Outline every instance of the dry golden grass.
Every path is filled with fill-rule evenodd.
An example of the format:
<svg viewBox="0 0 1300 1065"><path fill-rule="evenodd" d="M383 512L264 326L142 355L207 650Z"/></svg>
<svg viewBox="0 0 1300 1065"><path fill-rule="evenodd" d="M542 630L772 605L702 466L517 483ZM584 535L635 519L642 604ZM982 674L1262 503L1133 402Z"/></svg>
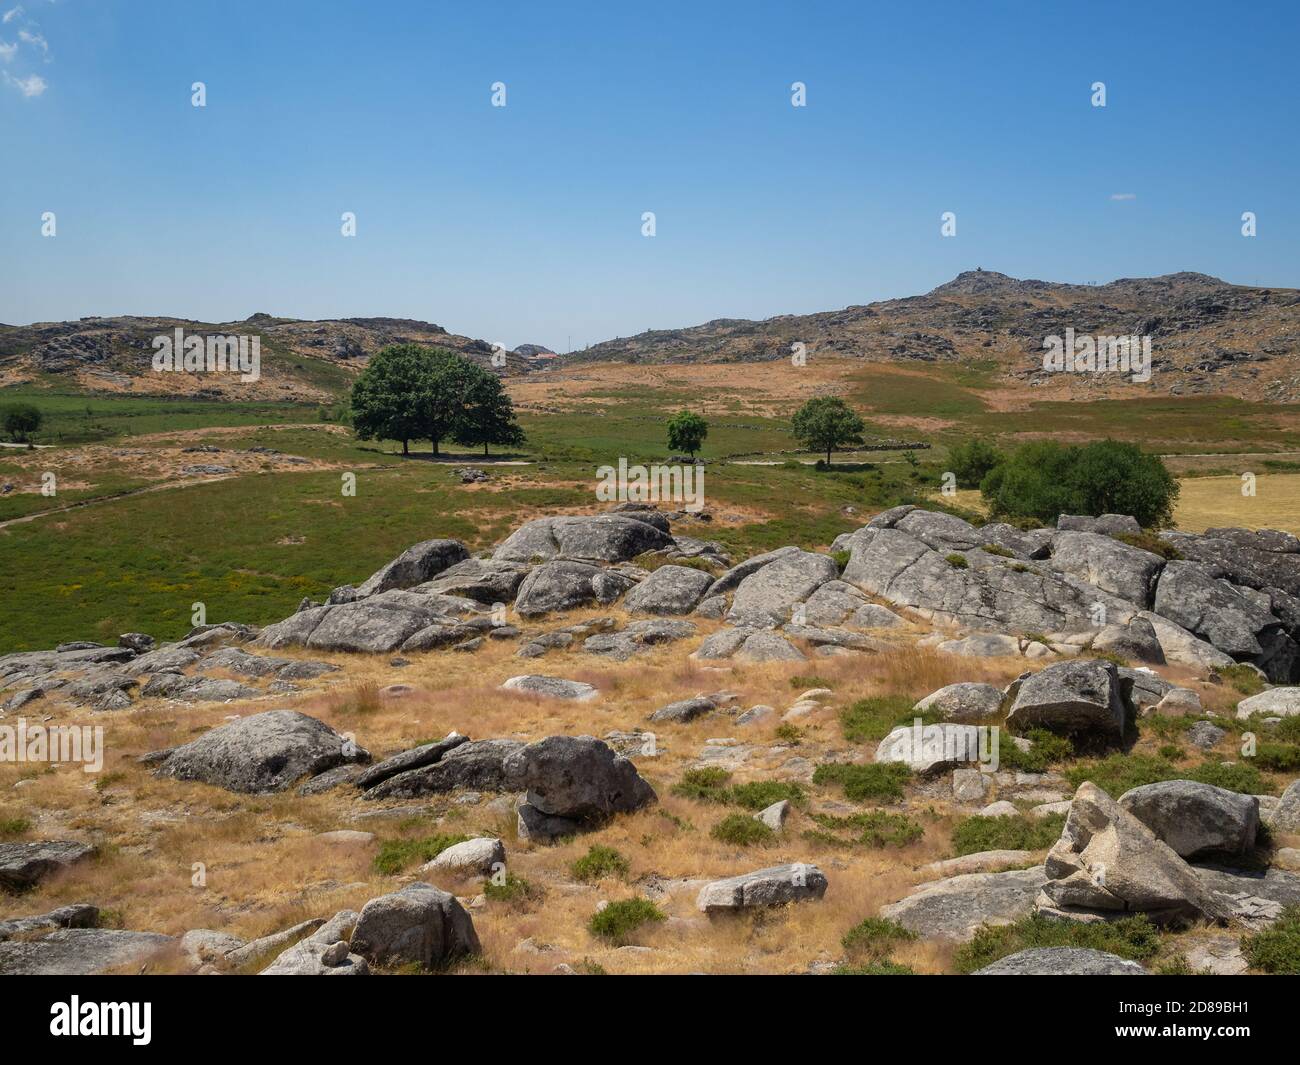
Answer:
<svg viewBox="0 0 1300 1065"><path fill-rule="evenodd" d="M823 760L867 760L871 750L844 741L837 710L867 695L901 691L921 695L956 680L1008 681L1024 668L1023 660L964 660L910 645L914 632L893 652L756 665L694 662L684 656L691 642L657 649L627 663L606 662L578 652L554 652L536 661L515 659L516 643L490 641L474 656L441 652L412 656L408 668L393 668L387 656L318 655L347 667L297 695L216 706L142 703L125 712L94 714L41 704L57 723L103 725L108 756L98 778L73 767L0 766L1 819L24 818L33 826L22 838L74 838L96 843L100 854L22 897L0 897L0 919L75 902L94 902L115 926L176 934L205 926L252 938L362 904L417 877L416 866L392 877L375 872L372 861L383 841L450 833L499 835L506 842L510 871L541 890L541 898L515 903L478 899L472 906L485 957L466 971L549 972L556 964L594 962L610 972L800 972L816 961L840 961L842 933L925 878L920 867L951 855L950 831L960 809L923 792L893 808L911 813L924 828L922 839L899 849L840 848L807 841L808 810L795 810L778 842L769 847L739 848L710 838L711 826L738 808L683 799L670 790L711 738L733 737L755 748L732 780L801 780L815 811L844 801L839 791L809 785L811 767ZM530 740L557 733L596 735L647 728L647 714L667 702L720 688L738 693L737 707L771 704L779 713L743 730L725 715L710 715L685 725L656 725L658 756L636 759L661 798L658 805L552 847L516 839L511 809L489 799L468 806L447 795L407 802L365 803L346 788L311 797L235 795L206 785L157 779L135 759L147 751L184 742L232 716L288 706L318 717L381 757L456 730L475 738L506 737ZM708 920L693 905L702 881L795 860L818 863L831 883L824 901L757 916ZM586 927L600 899L655 897L670 920L641 930L628 949L597 941ZM591 704L567 703L498 690L504 678L527 671L587 680L602 692ZM628 877L589 884L575 882L568 867L594 843L615 847L630 863ZM776 737L780 716L804 687L826 683L834 697L800 722L796 746ZM922 972L946 971L952 950L932 942L902 944L893 956ZM365 844L326 843L317 835L340 827L373 832L377 839ZM480 896L481 882L438 875L432 881L470 901ZM1210 705L1223 705L1231 695L1188 678ZM180 971L175 957L160 959L155 971ZM386 694L391 684L410 686L406 694Z"/></svg>
<svg viewBox="0 0 1300 1065"><path fill-rule="evenodd" d="M1239 476L1221 476L1185 479L1180 482L1181 492L1175 512L1175 528L1190 532L1201 532L1210 527L1237 526L1278 529L1300 534L1300 474L1257 474L1254 496L1242 496L1242 481ZM1240 464L1236 459L1224 459L1219 465Z"/></svg>

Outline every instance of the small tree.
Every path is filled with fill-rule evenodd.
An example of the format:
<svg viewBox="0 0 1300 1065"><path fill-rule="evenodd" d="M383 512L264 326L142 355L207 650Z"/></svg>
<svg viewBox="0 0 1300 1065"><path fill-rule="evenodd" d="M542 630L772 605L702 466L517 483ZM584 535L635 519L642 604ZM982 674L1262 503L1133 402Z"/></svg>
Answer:
<svg viewBox="0 0 1300 1065"><path fill-rule="evenodd" d="M831 453L848 445L861 445L863 441L864 422L840 398L822 397L808 400L794 416L792 422L793 435L811 451L826 451L826 465L831 465Z"/></svg>
<svg viewBox="0 0 1300 1065"><path fill-rule="evenodd" d="M987 473L1002 461L1004 456L997 448L980 439L973 439L952 447L949 454L949 468L955 477L957 486L964 489L978 488Z"/></svg>
<svg viewBox="0 0 1300 1065"><path fill-rule="evenodd" d="M674 452L686 452L693 459L707 437L709 428L708 422L701 416L691 411L683 410L673 416L667 424L668 446Z"/></svg>
<svg viewBox="0 0 1300 1065"><path fill-rule="evenodd" d="M516 419L511 399L497 375L475 365L473 378L466 393L466 401L460 422L453 437L457 443L468 445L482 444L484 456L488 455L489 444L516 447L525 444L525 436Z"/></svg>
<svg viewBox="0 0 1300 1065"><path fill-rule="evenodd" d="M40 409L30 403L20 403L4 407L2 417L4 430L14 442L25 442L31 434L37 432L45 419Z"/></svg>

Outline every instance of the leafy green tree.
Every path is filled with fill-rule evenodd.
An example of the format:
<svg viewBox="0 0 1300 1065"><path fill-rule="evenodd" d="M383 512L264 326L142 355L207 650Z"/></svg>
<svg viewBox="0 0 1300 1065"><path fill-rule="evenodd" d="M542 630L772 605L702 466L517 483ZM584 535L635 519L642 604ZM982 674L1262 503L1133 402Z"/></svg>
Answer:
<svg viewBox="0 0 1300 1065"><path fill-rule="evenodd" d="M434 382L430 350L413 344L388 345L375 353L352 387L351 398L352 422L358 437L363 440L397 440L401 442L404 455L409 454L409 441L424 438Z"/></svg>
<svg viewBox="0 0 1300 1065"><path fill-rule="evenodd" d="M707 437L709 429L708 422L701 416L691 411L683 410L675 414L667 423L668 447L675 452L686 452L693 459Z"/></svg>
<svg viewBox="0 0 1300 1065"><path fill-rule="evenodd" d="M1174 507L1179 494L1179 484L1157 455L1144 452L1134 444L1107 439L1090 443L1079 449L1072 473L1072 483L1077 499L1078 513L1094 515L1113 513L1133 515L1144 528L1158 528L1172 525Z"/></svg>
<svg viewBox="0 0 1300 1065"><path fill-rule="evenodd" d="M440 454L439 445L445 439L454 438L464 425L467 410L470 404L470 394L484 371L469 360L444 349L433 349L430 353L431 365L431 389L426 410L426 418L423 437L431 440L435 457Z"/></svg>
<svg viewBox="0 0 1300 1065"><path fill-rule="evenodd" d="M973 439L954 446L949 453L949 468L955 477L957 486L964 489L978 488L988 472L1004 459L1003 453L989 443L979 439Z"/></svg>
<svg viewBox="0 0 1300 1065"><path fill-rule="evenodd" d="M1029 517L1044 522L1052 522L1062 513L1097 515L1104 513L1132 514L1144 528L1169 525L1180 487L1157 455L1145 453L1135 445L1106 439L1080 447L1044 441L1024 445L987 473L980 485L981 493L996 517Z"/></svg>
<svg viewBox="0 0 1300 1065"><path fill-rule="evenodd" d="M465 396L465 406L453 436L457 443L468 445L482 444L485 457L490 444L511 447L522 446L525 442L524 432L517 423L511 399L496 374L475 365L474 375Z"/></svg>
<svg viewBox="0 0 1300 1065"><path fill-rule="evenodd" d="M826 453L826 465L830 465L832 451L851 445L861 445L863 441L864 422L841 399L833 397L821 397L809 400L795 414L792 421L792 433L808 450Z"/></svg>
<svg viewBox="0 0 1300 1065"><path fill-rule="evenodd" d="M3 408L2 418L4 430L14 442L25 442L31 434L37 432L43 423L44 417L40 409L30 403L18 403Z"/></svg>

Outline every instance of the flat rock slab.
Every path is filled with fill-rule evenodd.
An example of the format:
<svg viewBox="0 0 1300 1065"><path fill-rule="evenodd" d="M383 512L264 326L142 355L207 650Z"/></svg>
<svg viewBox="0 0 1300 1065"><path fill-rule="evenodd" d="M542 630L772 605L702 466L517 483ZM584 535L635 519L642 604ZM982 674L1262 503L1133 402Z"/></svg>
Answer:
<svg viewBox="0 0 1300 1065"><path fill-rule="evenodd" d="M924 884L900 901L880 908L880 916L893 920L924 937L963 941L970 940L981 925L1011 923L1032 913L1037 892L1047 883L1046 871L1041 865L1029 869L995 873L972 873Z"/></svg>
<svg viewBox="0 0 1300 1065"><path fill-rule="evenodd" d="M598 689L587 683L543 675L523 675L509 678L501 685L502 689L553 698L581 701L590 701L598 696Z"/></svg>
<svg viewBox="0 0 1300 1065"><path fill-rule="evenodd" d="M709 883L700 892L697 898L697 908L710 915L720 913L776 906L791 902L820 899L824 896L828 883L827 878L816 866L805 863L794 863L772 867Z"/></svg>
<svg viewBox="0 0 1300 1065"><path fill-rule="evenodd" d="M144 964L174 942L173 937L152 933L116 930L68 928L54 931L40 939L29 941L12 941L0 943L0 975L94 975L121 967Z"/></svg>
<svg viewBox="0 0 1300 1065"><path fill-rule="evenodd" d="M1016 975L1020 976L1069 975L1147 975L1146 970L1137 963L1107 952L1086 948L1053 947L1027 949L1005 957L977 971L972 975Z"/></svg>

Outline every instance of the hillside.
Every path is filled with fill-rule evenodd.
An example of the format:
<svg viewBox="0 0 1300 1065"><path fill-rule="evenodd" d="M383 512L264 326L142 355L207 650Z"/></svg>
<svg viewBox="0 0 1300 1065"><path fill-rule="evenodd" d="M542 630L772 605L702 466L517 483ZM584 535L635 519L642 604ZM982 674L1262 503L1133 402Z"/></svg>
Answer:
<svg viewBox="0 0 1300 1065"><path fill-rule="evenodd" d="M171 317L91 317L69 322L37 323L27 326L0 326L0 387L32 381L95 392L308 402L329 401L335 398L373 353L388 344L407 342L450 349L485 365L493 352L489 342L453 334L437 324L407 319L375 317L312 321L257 314L238 322L210 323ZM153 338L172 335L177 327L189 334L261 337L261 380L245 385L234 375L207 373L153 373ZM508 353L506 373L526 372L531 364L521 353Z"/></svg>
<svg viewBox="0 0 1300 1065"><path fill-rule="evenodd" d="M1120 279L1098 287L1016 279L994 271L967 271L926 294L805 315L783 315L764 320L718 319L690 328L648 331L633 337L606 341L565 357L564 362L675 363L750 363L788 358L793 343L806 343L810 360L820 355L899 363L994 363L1006 381L1068 392L1103 394L1120 386L1114 375L1045 374L1042 367L1043 339L1073 326L1077 334L1151 336L1154 371L1150 384L1135 386L1172 395L1217 394L1286 403L1300 397L1300 380L1289 358L1300 351L1300 291L1237 286L1200 273L1179 273L1152 278Z"/></svg>

